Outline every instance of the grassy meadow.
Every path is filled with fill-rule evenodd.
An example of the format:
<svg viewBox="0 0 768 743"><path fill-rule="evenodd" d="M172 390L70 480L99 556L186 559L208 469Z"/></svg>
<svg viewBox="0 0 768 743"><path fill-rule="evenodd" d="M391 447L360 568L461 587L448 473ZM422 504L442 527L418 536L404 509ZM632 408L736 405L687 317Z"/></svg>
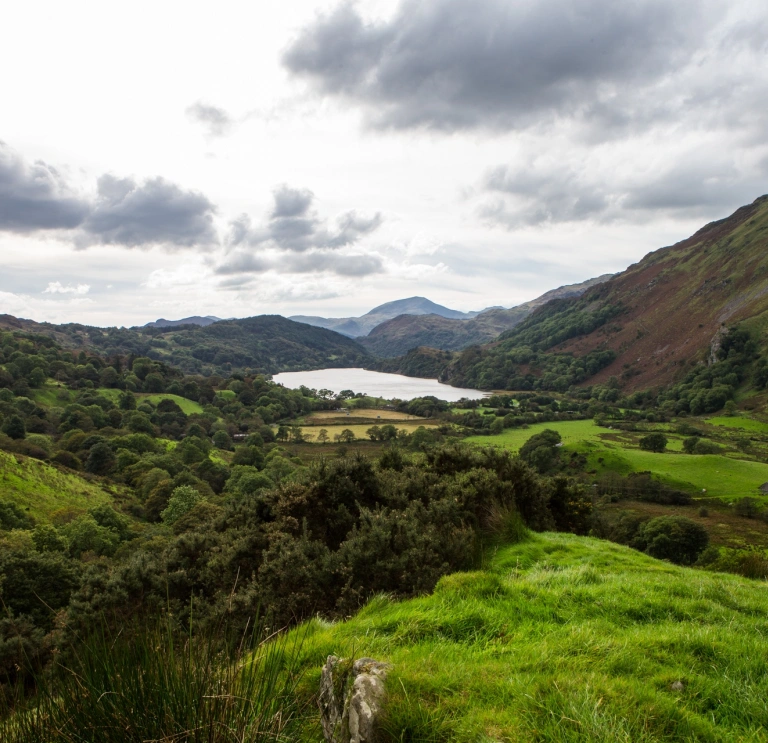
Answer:
<svg viewBox="0 0 768 743"><path fill-rule="evenodd" d="M374 599L356 616L340 624L311 621L301 651L307 671L306 692L317 688L320 667L329 654L358 657L368 656L390 663L387 740L470 742L533 741L552 743L751 742L768 739L768 668L764 661L768 645L768 593L761 584L743 578L676 567L608 542L562 534L542 534L492 552L485 571L454 574L443 578L432 595L399 603L385 596ZM305 731L304 740L321 741L314 725Z"/></svg>
<svg viewBox="0 0 768 743"><path fill-rule="evenodd" d="M589 470L596 474L611 471L621 474L650 471L671 485L701 497L716 498L729 502L747 496L755 497L768 502L768 498L757 489L768 480L768 464L748 459L738 459L731 451L728 456L721 454L693 455L682 453L682 436L669 435L668 451L657 453L640 449L636 441L644 434L612 430L597 425L591 420L538 423L523 429L508 429L499 435L470 437L466 440L482 445L493 445L516 451L532 436L546 429L553 429L561 434L565 451L579 451L587 456ZM724 417L718 420L734 421L740 419Z"/></svg>
<svg viewBox="0 0 768 743"><path fill-rule="evenodd" d="M112 502L113 496L96 483L87 480L77 475L64 472L39 460L6 452L0 450L0 491L4 500L14 503L37 520L50 521L51 517L56 511L67 510L83 512L100 504Z"/></svg>

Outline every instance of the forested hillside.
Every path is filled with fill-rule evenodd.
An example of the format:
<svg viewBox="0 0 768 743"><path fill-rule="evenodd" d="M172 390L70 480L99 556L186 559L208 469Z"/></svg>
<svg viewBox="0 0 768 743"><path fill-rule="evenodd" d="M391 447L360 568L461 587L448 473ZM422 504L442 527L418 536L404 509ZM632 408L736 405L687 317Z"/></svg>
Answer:
<svg viewBox="0 0 768 743"><path fill-rule="evenodd" d="M173 327L101 328L76 324L54 325L6 316L0 316L0 327L50 335L65 348L90 350L106 356L118 354L144 356L172 365L185 372L199 374L228 374L234 371L251 374L270 374L282 371L298 371L328 367L362 366L368 358L367 352L351 339L332 331L295 322L277 315L264 315L241 319L220 321L204 327L189 325Z"/></svg>

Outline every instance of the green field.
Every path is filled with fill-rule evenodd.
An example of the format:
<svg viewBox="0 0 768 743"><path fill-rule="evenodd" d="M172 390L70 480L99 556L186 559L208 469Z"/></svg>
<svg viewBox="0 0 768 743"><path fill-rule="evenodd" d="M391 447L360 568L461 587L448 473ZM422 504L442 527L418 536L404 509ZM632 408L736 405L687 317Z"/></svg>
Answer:
<svg viewBox="0 0 768 743"><path fill-rule="evenodd" d="M525 442L532 436L546 429L556 430L561 436L564 445L572 444L583 441L601 441L600 435L609 433L608 429L597 425L591 420L579 420L533 424L524 429L506 429L503 433L492 436L470 436L465 441L482 444L490 444L503 447L517 452Z"/></svg>
<svg viewBox="0 0 768 743"><path fill-rule="evenodd" d="M47 521L54 512L60 509L72 509L83 512L99 504L112 502L112 496L95 483L91 483L77 475L62 472L55 468L35 459L20 456L0 451L0 500L15 503L37 520Z"/></svg>
<svg viewBox="0 0 768 743"><path fill-rule="evenodd" d="M165 399L169 399L174 401L186 415L197 414L203 414L203 407L198 403L177 395L164 393L150 394L142 393L137 395L139 402L144 398L154 405Z"/></svg>
<svg viewBox="0 0 768 743"><path fill-rule="evenodd" d="M588 455L589 469L597 471L614 471L624 474L649 470L674 486L705 497L711 497L731 501L746 496L756 496L768 501L757 489L768 480L768 464L718 455L690 455L681 453L682 441L681 437L670 437L667 453L655 453L642 450L632 443L632 435L598 426L591 420L538 423L525 429L507 429L500 435L468 437L467 441L483 445L494 445L517 451L533 435L545 429L552 429L560 432L566 450L576 449Z"/></svg>
<svg viewBox="0 0 768 743"><path fill-rule="evenodd" d="M64 407L70 402L73 396L72 392L63 385L58 383L49 381L40 388L31 391L31 398L40 405L47 407Z"/></svg>
<svg viewBox="0 0 768 743"><path fill-rule="evenodd" d="M536 741L540 743L637 743L695 741L738 743L765 741L768 737L768 667L764 662L768 629L768 595L762 584L738 577L676 567L609 542L561 534L544 534L494 552L487 571L455 574L441 579L433 595L399 603L386 596L373 599L357 616L339 624L311 621L303 647L307 694L317 688L320 668L329 654L372 658L393 664L387 681L390 740L465 742ZM321 741L316 727L306 733L305 740Z"/></svg>
<svg viewBox="0 0 768 743"><path fill-rule="evenodd" d="M726 416L719 416L705 419L705 422L716 426L741 429L747 431L764 433L768 433L768 424L754 419L741 416L728 417Z"/></svg>
<svg viewBox="0 0 768 743"><path fill-rule="evenodd" d="M357 425L351 423L348 425L330 425L326 426L318 425L301 427L302 433L308 437L307 441L316 442L319 431L325 429L332 443L334 440L334 436L340 434L346 430L351 430L356 439L370 440L367 431L374 426L380 426L387 425L389 421L383 420L376 423L361 424ZM398 431L403 430L408 433L412 433L420 427L430 428L438 424L434 422L423 421L421 422L396 422L392 423Z"/></svg>
<svg viewBox="0 0 768 743"><path fill-rule="evenodd" d="M642 450L616 447L612 449L594 450L589 453L589 462L597 471L610 470L622 473L650 471L675 486L704 497L718 498L727 501L737 500L747 495L766 500L766 496L758 491L759 486L768 482L768 464L751 461L734 459L718 455L693 455L668 452L659 454Z"/></svg>

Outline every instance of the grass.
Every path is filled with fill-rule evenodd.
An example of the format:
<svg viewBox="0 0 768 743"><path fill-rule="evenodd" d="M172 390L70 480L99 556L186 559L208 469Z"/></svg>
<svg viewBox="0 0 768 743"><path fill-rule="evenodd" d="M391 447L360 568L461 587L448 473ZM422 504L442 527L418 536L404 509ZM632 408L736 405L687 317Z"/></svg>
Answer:
<svg viewBox="0 0 768 743"><path fill-rule="evenodd" d="M425 420L422 418L397 411L374 409L355 409L349 409L349 416L345 411L337 410L327 410L314 412L305 419L307 423L321 422L328 419L348 418L351 419L360 418L387 421L402 421L409 420L414 421Z"/></svg>
<svg viewBox="0 0 768 743"><path fill-rule="evenodd" d="M203 414L203 407L198 403L177 395L163 393L149 394L143 393L136 396L141 399L145 399L155 405L166 398L174 401L186 415L197 414Z"/></svg>
<svg viewBox="0 0 768 743"><path fill-rule="evenodd" d="M598 472L613 471L624 475L633 472L651 471L671 485L703 497L716 498L726 501L736 500L749 495L765 501L766 496L758 491L759 486L768 481L768 464L752 461L735 459L719 455L692 455L673 452L657 453L628 448L609 448L583 447L582 450L588 452L588 466Z"/></svg>
<svg viewBox="0 0 768 743"><path fill-rule="evenodd" d="M578 420L533 424L524 429L518 428L505 429L501 434L490 436L470 436L465 441L483 444L491 444L509 449L517 452L525 442L532 436L546 429L556 430L561 435L564 445L585 441L602 442L601 435L607 434L608 430L595 424L593 420Z"/></svg>
<svg viewBox="0 0 768 743"><path fill-rule="evenodd" d="M19 701L14 714L0 724L0 739L8 743L71 743L82 741L113 743L149 741L173 743L287 743L293 740L303 709L298 706L294 690L298 677L296 666L301 634L257 646L254 653L250 641L222 651L219 637L189 637L182 643L173 638L169 629L158 626L115 636L95 633L66 660L58 659L47 673L38 678L37 699Z"/></svg>
<svg viewBox="0 0 768 743"><path fill-rule="evenodd" d="M368 656L394 664L388 681L389 739L407 741L502 741L647 743L666 741L741 743L768 738L768 667L764 662L768 624L768 594L762 584L741 578L675 567L609 542L560 534L545 534L495 552L486 570L443 577L433 595L399 603L387 597L374 598L355 618L333 625L314 620L301 651L308 671L307 690L316 688L320 667L327 655ZM304 740L319 740L316 733L306 732Z"/></svg>
<svg viewBox="0 0 768 743"><path fill-rule="evenodd" d="M31 391L31 398L38 404L45 407L64 407L72 401L73 393L60 383L53 382L49 381L40 388Z"/></svg>
<svg viewBox="0 0 768 743"><path fill-rule="evenodd" d="M77 475L63 472L38 460L0 451L0 500L16 504L37 520L48 521L53 513L61 509L70 509L83 512L103 503L112 503L113 497L96 483L92 483Z"/></svg>
<svg viewBox="0 0 768 743"><path fill-rule="evenodd" d="M705 419L705 422L715 426L741 429L747 431L763 433L768 433L768 424L754 419L742 416L726 417L728 416L719 416Z"/></svg>
<svg viewBox="0 0 768 743"><path fill-rule="evenodd" d="M487 445L495 445L516 451L532 436L548 428L561 433L565 451L578 450L588 456L588 469L597 472L612 471L624 474L635 472L650 471L673 486L701 496L731 501L748 495L768 501L758 490L759 486L768 481L768 464L718 455L690 455L682 453L682 438L669 436L669 451L662 453L649 452L638 448L636 444L637 434L614 431L598 426L591 420L537 423L525 429L507 429L500 435L468 437L467 441Z"/></svg>

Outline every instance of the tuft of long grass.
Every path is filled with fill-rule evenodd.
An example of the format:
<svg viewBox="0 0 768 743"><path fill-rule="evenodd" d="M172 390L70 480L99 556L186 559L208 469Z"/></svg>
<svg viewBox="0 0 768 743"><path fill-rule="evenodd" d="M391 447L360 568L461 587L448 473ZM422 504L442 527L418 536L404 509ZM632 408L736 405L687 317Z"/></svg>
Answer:
<svg viewBox="0 0 768 743"><path fill-rule="evenodd" d="M181 643L166 626L156 625L113 638L106 632L98 633L78 648L68 660L58 660L38 682L37 697L18 706L10 717L0 724L0 740L6 743L242 743L293 741L305 711L294 692L301 675L296 663L302 640L300 634L282 635L258 644L252 637L232 647L214 635L191 636Z"/></svg>

